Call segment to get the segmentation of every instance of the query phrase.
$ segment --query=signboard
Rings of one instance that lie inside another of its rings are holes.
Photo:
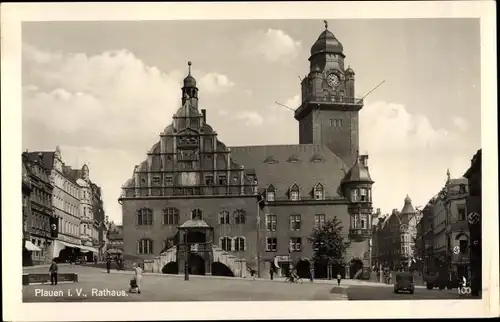
[[[275,257],[278,262],[286,262],[290,261],[290,256],[288,255],[285,255],[281,256],[277,256]]]
[[[58,224],[59,222],[58,218],[54,217],[50,217],[50,234],[52,238],[57,238],[58,236]]]

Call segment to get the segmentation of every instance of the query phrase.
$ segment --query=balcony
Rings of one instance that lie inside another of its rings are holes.
[[[308,95],[310,96],[306,97],[305,102],[309,102],[313,103],[320,102],[324,102],[342,104],[351,104],[362,105],[363,103],[363,99],[350,97],[346,97],[330,95],[324,96],[318,96]]]
[[[372,233],[371,229],[361,229],[356,228],[352,229],[349,229],[349,236],[351,237],[362,238],[366,238],[371,237]]]

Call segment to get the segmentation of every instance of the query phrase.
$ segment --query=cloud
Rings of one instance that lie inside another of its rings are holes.
[[[235,118],[239,120],[243,120],[245,125],[250,126],[258,126],[263,124],[264,120],[262,116],[258,113],[254,111],[242,111],[235,116]]]
[[[113,50],[90,56],[82,53],[69,53],[45,51],[27,44],[23,44],[23,149],[36,150],[54,150],[57,144],[66,147],[69,165],[76,165],[76,160],[86,158],[93,163],[91,170],[98,176],[93,178],[103,189],[108,197],[109,206],[118,218],[119,206],[116,201],[119,195],[119,188],[130,176],[134,166],[144,159],[146,151],[158,140],[158,135],[171,121],[171,117],[180,106],[180,90],[184,73],[178,69],[166,73],[153,66],[149,66],[128,50]],[[235,85],[227,76],[214,72],[200,72],[198,77],[204,92],[217,94]],[[121,162],[115,163],[119,154]]]
[[[222,93],[233,87],[235,84],[225,75],[212,72],[202,76],[199,82],[199,87],[205,91],[213,93]]]
[[[283,31],[278,29],[269,29],[266,31],[260,31],[253,34],[248,38],[245,44],[245,50],[250,54],[259,56],[270,62],[289,62],[295,59],[300,51],[301,47],[301,42],[294,39]]]
[[[458,129],[462,131],[466,131],[469,127],[469,125],[467,121],[464,119],[456,116],[454,117],[453,118],[453,123]]]
[[[403,105],[384,102],[373,102],[365,105],[360,114],[360,153],[369,153],[369,160],[370,172],[375,183],[373,189],[374,200],[377,207],[381,207],[384,211],[389,211],[394,208],[401,208],[407,192],[410,196],[415,206],[425,204],[433,194],[438,192],[444,184],[446,177],[446,169],[449,168],[453,177],[461,177],[469,165],[469,159],[475,151],[469,150],[461,133],[455,127],[449,128],[437,128],[433,126],[428,118],[422,115],[410,113]]]

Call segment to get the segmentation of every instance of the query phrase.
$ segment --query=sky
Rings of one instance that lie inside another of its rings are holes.
[[[198,80],[200,107],[207,110],[207,122],[218,132],[220,140],[230,146],[298,143],[298,124],[291,111],[276,104],[277,102],[296,109],[300,100],[300,78],[308,73],[310,48],[324,28],[322,20],[270,20],[190,21],[84,22],[24,22],[22,29],[22,87],[22,150],[53,151],[59,144],[65,164],[77,168],[89,164],[91,180],[102,187],[106,214],[117,223],[121,223],[120,188],[132,175],[134,166],[144,160],[148,151],[159,139],[159,133],[171,122],[173,113],[180,107],[182,79],[187,75],[187,62],[192,60],[192,74]],[[374,208],[381,208],[383,213],[402,208],[405,196],[409,194],[415,206],[422,206],[442,188],[449,168],[452,177],[461,177],[469,166],[472,157],[481,146],[480,55],[479,19],[443,19],[375,19],[329,20],[329,28],[344,46],[345,63],[356,71],[356,96],[362,97],[381,82],[386,81],[365,98],[365,104],[360,113],[360,153],[368,153],[370,172],[375,183],[373,187]]]

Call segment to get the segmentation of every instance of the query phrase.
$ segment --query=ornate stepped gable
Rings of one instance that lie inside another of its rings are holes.
[[[184,81],[183,95],[183,104],[173,116],[173,122],[164,129],[160,136],[160,141],[153,146],[147,155],[147,159],[135,167],[133,177],[127,181],[123,187],[123,197],[206,195],[248,195],[254,193],[254,179],[246,175],[244,167],[233,160],[231,150],[217,138],[217,134],[210,125],[206,123],[206,115],[205,110],[199,111],[197,107],[198,103],[196,83],[190,73]]]

